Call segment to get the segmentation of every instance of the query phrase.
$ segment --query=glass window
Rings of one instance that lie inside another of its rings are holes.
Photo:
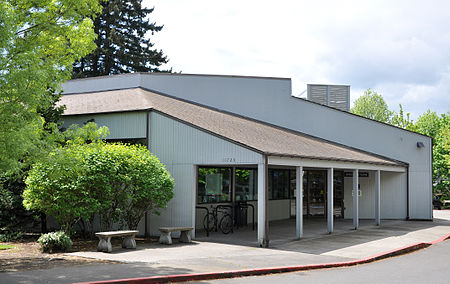
[[[236,171],[235,178],[235,201],[248,201],[257,200],[257,169],[244,169],[236,168],[235,173]]]
[[[227,202],[231,202],[231,168],[220,168],[198,167],[198,184],[197,203],[210,203]]]
[[[288,199],[289,197],[290,185],[289,170],[279,169],[269,169],[269,199]]]
[[[334,200],[334,213],[333,213],[335,217],[342,218],[344,217],[344,172],[340,171],[334,171],[334,180],[333,178],[334,186],[333,190]]]

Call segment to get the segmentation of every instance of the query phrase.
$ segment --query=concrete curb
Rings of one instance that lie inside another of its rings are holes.
[[[191,281],[195,281],[219,279],[252,276],[271,274],[278,273],[321,269],[328,268],[345,267],[368,263],[387,258],[404,254],[428,247],[434,244],[450,239],[450,234],[448,234],[434,241],[417,243],[367,257],[351,261],[342,262],[326,263],[295,266],[278,267],[251,269],[240,270],[220,272],[214,272],[190,274],[167,275],[161,276],[155,276],[140,278],[123,279],[113,280],[97,281],[74,283],[77,284],[105,284],[110,283],[143,284],[166,283]]]

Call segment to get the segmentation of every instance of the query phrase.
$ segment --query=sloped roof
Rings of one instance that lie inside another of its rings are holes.
[[[154,110],[214,134],[268,155],[277,156],[299,157],[303,158],[338,161],[359,162],[373,164],[396,166],[404,166],[405,164],[369,153],[329,142],[297,132],[281,128],[258,121],[242,117],[160,94],[155,93],[141,88],[66,95],[62,97],[60,104],[64,104],[67,108],[63,115],[73,115],[146,110]]]

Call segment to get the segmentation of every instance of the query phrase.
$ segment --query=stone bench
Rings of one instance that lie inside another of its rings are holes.
[[[99,242],[97,247],[97,251],[110,252],[112,251],[111,238],[114,237],[124,237],[122,244],[123,249],[124,248],[130,248],[135,249],[136,247],[135,235],[139,233],[139,231],[129,230],[131,231],[115,231],[103,232],[99,232],[95,234],[99,239]]]
[[[168,244],[168,245],[172,244],[172,240],[171,233],[174,232],[180,231],[180,235],[179,242],[190,243],[191,241],[191,231],[194,229],[191,227],[160,227],[159,230],[161,233],[159,240],[159,243],[164,244]]]

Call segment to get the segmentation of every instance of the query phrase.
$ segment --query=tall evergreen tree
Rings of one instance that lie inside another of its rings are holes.
[[[154,49],[149,34],[153,35],[155,32],[159,32],[164,27],[157,25],[148,18],[154,9],[143,8],[141,4],[142,0],[110,0],[102,2],[103,10],[94,20],[94,29],[98,37],[95,42],[97,45],[97,49],[74,64],[72,78],[92,77],[96,76],[136,72],[170,72],[170,70],[160,70],[159,67],[163,64],[168,62],[168,60],[161,50]]]

